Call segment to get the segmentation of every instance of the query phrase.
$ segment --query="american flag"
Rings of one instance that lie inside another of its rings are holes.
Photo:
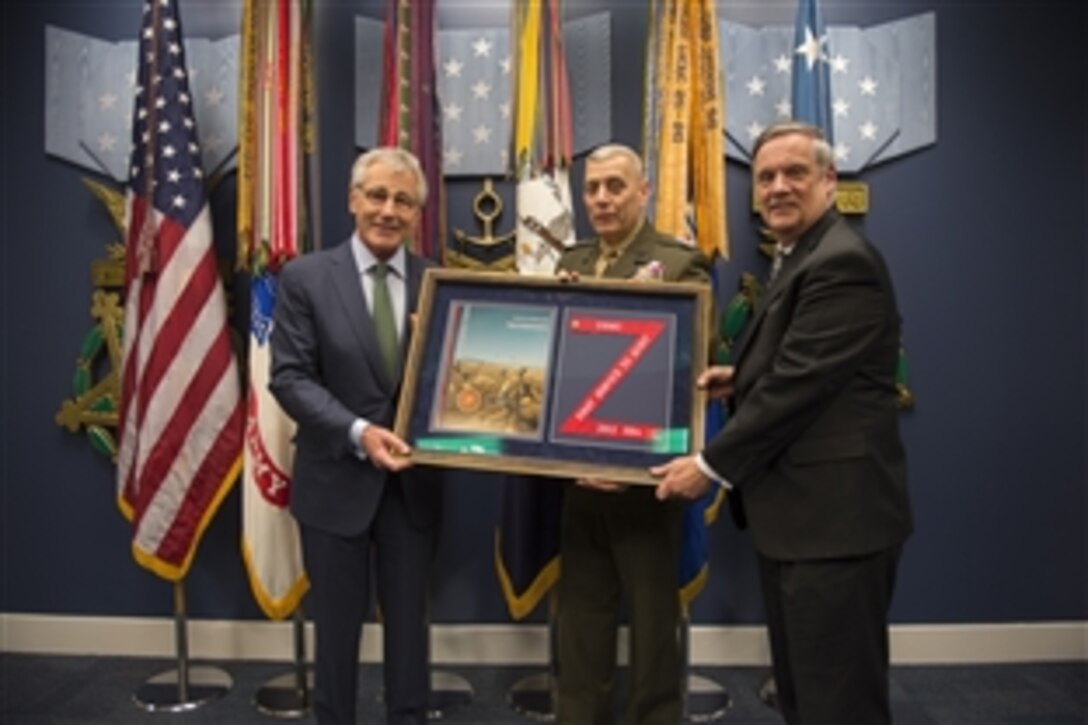
[[[201,534],[238,475],[241,464],[244,411],[235,359],[230,344],[225,296],[219,280],[188,77],[176,0],[153,0],[145,5],[138,53],[132,153],[127,204],[126,295],[119,430],[118,493],[120,508],[134,524],[133,554],[138,563],[165,578],[176,581],[185,577]]]

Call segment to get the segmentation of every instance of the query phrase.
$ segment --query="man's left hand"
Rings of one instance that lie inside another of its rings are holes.
[[[711,482],[698,466],[693,455],[676,458],[665,464],[650,469],[650,474],[659,480],[655,493],[657,500],[663,500],[673,498],[679,498],[689,500],[697,499],[709,490]]]

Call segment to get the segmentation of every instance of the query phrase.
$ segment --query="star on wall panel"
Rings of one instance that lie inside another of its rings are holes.
[[[872,163],[879,163],[935,143],[937,138],[936,69],[936,13],[929,12],[867,29],[871,41],[876,47],[897,48],[891,57],[901,59],[898,65],[900,101],[900,132]]]
[[[720,24],[720,54],[726,106],[726,151],[728,157],[747,161],[752,142],[771,122],[790,118],[790,73],[791,55],[784,47],[777,28],[775,33],[725,21]]]
[[[194,109],[202,151],[202,162],[206,178],[217,172],[237,145],[238,99],[240,36],[234,35],[215,41],[204,39],[194,39],[186,42],[186,56],[189,66],[191,90],[194,95]]]
[[[63,159],[96,173],[108,175],[123,184],[128,178],[127,166],[131,150],[131,128],[136,88],[135,71],[137,41],[108,42],[53,26],[46,26],[46,82],[45,149],[47,154]],[[185,44],[195,114],[202,143],[202,167],[209,174],[233,162],[232,153],[237,144],[237,64],[239,36],[235,35],[220,40],[190,39]]]
[[[437,59],[437,95],[442,121],[443,171],[446,176],[483,175],[503,172],[508,168],[511,139],[512,89],[514,68],[507,41],[508,31],[495,29],[451,30],[439,33],[439,51]]]
[[[46,63],[45,76],[45,149],[47,153],[100,174],[106,174],[123,183],[127,178],[127,166],[131,145],[130,130],[133,110],[135,45],[130,43],[128,64],[120,56],[126,49],[119,45],[48,25],[45,30]]]
[[[440,30],[438,34],[437,95],[442,126],[444,176],[481,176],[507,173],[511,143],[513,103],[512,98],[514,66],[509,43],[509,30],[502,28]],[[610,18],[607,12],[563,23],[572,101],[573,146],[575,154],[598,145],[611,137],[610,90]],[[358,147],[371,148],[376,142],[378,134],[382,61],[381,57],[383,22],[359,17],[356,21],[355,139]]]
[[[826,50],[817,61],[829,64],[834,139],[837,165],[843,173],[856,173],[873,164],[888,160],[936,142],[936,99],[935,14],[929,13],[871,28],[829,27]],[[747,163],[754,140],[769,124],[790,118],[791,64],[795,52],[792,27],[752,28],[722,20],[720,34],[727,113],[727,156]]]

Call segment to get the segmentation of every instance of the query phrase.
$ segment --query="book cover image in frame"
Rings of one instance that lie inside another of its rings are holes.
[[[703,436],[705,394],[693,384],[707,363],[710,287],[693,283],[637,282],[622,280],[586,280],[570,283],[555,278],[431,268],[425,276],[394,429],[412,448],[414,463],[565,478],[585,477],[652,485],[648,468],[692,451]]]
[[[547,396],[552,343],[555,331],[555,310],[551,307],[457,300],[451,304],[443,337],[438,387],[432,403],[430,430],[437,432],[459,431],[489,436],[526,438],[538,440],[542,437],[543,403]]]

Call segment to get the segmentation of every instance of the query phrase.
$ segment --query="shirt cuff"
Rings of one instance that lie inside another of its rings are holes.
[[[694,459],[697,466],[704,475],[711,480],[716,482],[722,486],[727,491],[733,488],[732,484],[726,480],[710,467],[701,453],[697,453]]]
[[[358,418],[353,423],[349,431],[349,435],[352,449],[357,457],[361,460],[367,460],[368,456],[361,446],[361,440],[363,434],[369,425],[368,421]]]

